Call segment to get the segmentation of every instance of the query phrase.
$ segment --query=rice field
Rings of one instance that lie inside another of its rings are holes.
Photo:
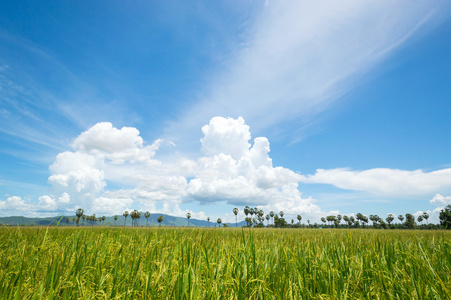
[[[0,299],[7,299],[451,299],[451,235],[449,231],[341,230],[288,229],[182,228],[76,228],[46,227],[10,228],[2,227],[0,231]]]

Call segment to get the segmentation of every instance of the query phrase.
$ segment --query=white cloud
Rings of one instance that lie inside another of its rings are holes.
[[[247,153],[250,147],[249,141],[251,137],[249,130],[249,126],[245,125],[244,119],[240,116],[238,119],[218,117],[215,117],[211,119],[209,124],[202,127],[202,132],[204,136],[201,140],[203,150],[210,156],[221,154],[230,155],[233,159],[238,159]]]
[[[249,142],[251,135],[247,126],[242,118],[235,119],[229,118],[216,117],[211,119],[209,125],[202,127],[205,137],[201,140],[205,151],[208,155],[200,158],[197,162],[197,167],[194,172],[194,178],[189,181],[185,196],[191,199],[204,202],[223,200],[230,204],[239,205],[267,205],[271,203],[290,203],[295,206],[309,206],[308,201],[301,198],[301,195],[297,188],[301,176],[286,168],[272,166],[272,161],[268,154],[270,150],[268,139],[262,137],[256,138],[252,147]]]
[[[65,191],[60,197],[56,198],[50,195],[44,195],[39,197],[39,201],[37,205],[35,205],[33,209],[37,212],[44,213],[47,215],[54,213],[66,212],[72,214],[75,210],[74,204],[71,202],[70,195]]]
[[[110,160],[114,164],[120,164],[128,161],[132,163],[139,162],[147,162],[155,155],[155,151],[157,150],[161,140],[157,140],[153,145],[143,146],[143,139],[139,136],[139,132],[136,128],[130,127],[124,127],[120,130],[113,127],[112,123],[106,122],[102,122],[96,124],[89,129],[78,136],[73,143],[73,147],[77,150],[97,156],[104,157]]]
[[[10,196],[12,197],[8,197],[5,201],[0,201],[0,211],[1,215],[6,216],[22,216],[32,214],[33,210],[33,206],[30,204],[24,201],[21,197],[15,196]]]
[[[434,205],[445,207],[443,206],[451,205],[451,196],[443,196],[439,194],[436,194],[430,201],[431,204],[436,204]]]
[[[342,189],[360,191],[365,191],[377,195],[392,196],[427,195],[442,190],[451,190],[451,169],[446,169],[430,172],[425,172],[421,170],[410,171],[393,169],[379,168],[362,171],[354,171],[344,168],[327,170],[318,169],[314,175],[308,175],[303,177],[302,181],[306,183],[315,183],[330,184]]]
[[[129,207],[131,207],[134,201],[127,197],[116,198],[110,197],[101,196],[96,198],[95,198],[89,210],[93,212],[99,214],[111,215],[118,214],[120,215],[123,212],[128,209],[130,211]]]
[[[278,212],[283,210],[289,219],[298,214],[302,214],[304,219],[317,220],[324,215],[314,198],[303,198],[298,188],[299,182],[331,184],[343,189],[363,191],[386,196],[424,194],[451,187],[451,169],[447,169],[431,172],[384,169],[374,169],[363,171],[354,171],[347,169],[317,170],[316,174],[304,176],[280,166],[274,167],[270,155],[270,143],[265,137],[256,137],[251,144],[251,134],[243,119],[215,117],[203,128],[204,136],[201,140],[204,155],[196,159],[190,159],[182,157],[160,161],[153,157],[158,149],[158,141],[152,145],[152,151],[143,156],[142,152],[144,143],[137,130],[130,128],[119,130],[105,123],[101,126],[95,125],[77,137],[73,153],[69,151],[60,153],[50,167],[51,175],[48,182],[52,184],[51,194],[40,197],[37,206],[28,205],[25,210],[33,213],[72,212],[79,207],[85,208],[85,212],[109,215],[120,214],[125,210],[136,209],[153,212],[161,212],[178,216],[185,216],[188,211],[194,216],[205,217],[205,213],[181,209],[180,205],[191,202],[198,204],[216,203],[241,207],[245,205],[256,206],[267,212],[271,210]],[[26,203],[20,198],[11,197],[1,203],[12,211],[15,203]],[[444,206],[450,199],[437,194],[430,203]],[[95,142],[96,136],[113,148],[106,148],[104,143]],[[117,145],[113,141],[115,137],[127,145]],[[124,153],[134,153],[125,159]]]
[[[131,208],[155,212],[159,210],[172,215],[185,216],[188,211],[195,217],[205,218],[205,213],[179,209],[183,202],[210,203],[224,203],[238,205],[256,205],[268,207],[273,206],[286,212],[309,213],[320,212],[319,208],[312,199],[303,199],[298,189],[298,183],[302,176],[284,167],[273,167],[271,158],[269,157],[270,147],[268,140],[263,137],[255,138],[252,146],[250,131],[243,118],[232,118],[214,117],[202,128],[204,136],[201,140],[204,155],[196,159],[180,158],[164,162],[154,159],[160,140],[149,146],[143,147],[144,142],[135,128],[116,129],[109,123],[99,123],[79,135],[73,143],[74,152],[67,151],[58,154],[55,161],[50,167],[51,175],[48,180],[52,187],[52,195],[41,196],[38,203],[33,209],[37,212],[61,212],[83,207],[87,213],[116,214]]]

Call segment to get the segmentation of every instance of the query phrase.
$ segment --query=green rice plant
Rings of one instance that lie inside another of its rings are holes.
[[[320,230],[305,229],[161,228],[87,228],[30,227],[26,228],[0,228],[0,299],[7,299],[451,299],[451,246],[450,233],[446,231]]]

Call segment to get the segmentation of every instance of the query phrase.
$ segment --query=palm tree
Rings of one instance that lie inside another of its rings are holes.
[[[106,219],[106,217],[104,216],[102,216],[102,219],[103,225]]]
[[[159,227],[161,227],[161,222],[162,222],[164,217],[160,215],[157,219],[158,223],[159,223]]]
[[[297,219],[299,222],[299,226],[301,226],[302,215],[301,217],[301,215],[297,215]]]
[[[274,223],[275,227],[278,227],[279,225],[279,217],[276,213],[274,216]]]
[[[269,225],[269,221],[270,217],[268,213],[265,218],[266,218],[267,222],[267,228]]]
[[[234,208],[233,211],[234,215],[235,213],[236,221],[236,228],[237,226],[237,215],[239,211],[239,209],[238,208]]]
[[[324,226],[326,222],[326,218],[322,217],[321,220],[324,224]]]
[[[427,221],[427,225],[428,223],[429,214],[427,212],[423,212],[423,216],[422,214],[423,218]]]
[[[117,225],[117,221],[118,217],[116,214],[114,217],[115,225]]]
[[[124,218],[125,216],[124,226],[126,226],[126,220],[129,215],[129,212],[127,211],[126,210],[123,214]]]
[[[349,226],[349,217],[346,215],[344,215],[343,218],[344,221],[348,223]]]
[[[403,215],[399,215],[398,218],[401,222],[402,223],[404,219],[404,216]]]
[[[209,228],[210,217],[207,217],[208,226]]]
[[[150,212],[146,211],[148,212],[145,212],[145,215],[144,215],[146,219],[146,226],[148,226],[148,219],[150,216]]]
[[[186,216],[188,220],[188,228],[189,226],[189,221],[191,217],[191,214],[188,212],[186,215]]]
[[[81,208],[78,208],[76,211],[76,215],[78,219],[78,220],[83,216],[84,212],[85,211]],[[77,224],[78,226],[78,221]]]
[[[273,210],[272,212],[271,210],[269,214],[270,216],[273,220],[273,226],[274,224],[274,219],[273,219],[275,214],[274,214]]]
[[[389,225],[389,227],[392,221],[393,221],[395,216],[394,215],[390,213],[390,215],[389,213],[386,219],[386,221]]]
[[[246,218],[248,216],[249,212],[249,206],[245,206],[244,211]]]
[[[87,216],[83,214],[82,216],[83,224],[83,226],[86,219]]]
[[[141,216],[141,212],[138,212],[137,215],[137,225],[139,226]]]
[[[374,215],[370,215],[369,218],[373,223],[373,227],[374,227],[375,221],[375,216]]]
[[[132,226],[134,226],[136,222],[135,221],[136,217],[137,219],[137,210],[133,210],[130,214],[132,221]]]
[[[219,227],[220,227],[220,225],[222,222],[221,218],[218,218],[217,222]]]
[[[284,214],[284,212],[282,211],[279,212],[280,218],[283,218]]]
[[[70,218],[68,217],[66,217],[66,223],[69,224],[70,222]]]
[[[417,219],[420,224],[421,224],[421,223],[423,220],[423,215],[420,215],[420,217],[419,215]]]

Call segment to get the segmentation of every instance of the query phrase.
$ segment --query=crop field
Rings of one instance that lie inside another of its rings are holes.
[[[76,228],[46,227],[10,228],[2,227],[0,231],[0,298],[5,299],[451,299],[451,233],[446,231],[357,230],[333,229],[321,230],[307,229],[161,228]]]

